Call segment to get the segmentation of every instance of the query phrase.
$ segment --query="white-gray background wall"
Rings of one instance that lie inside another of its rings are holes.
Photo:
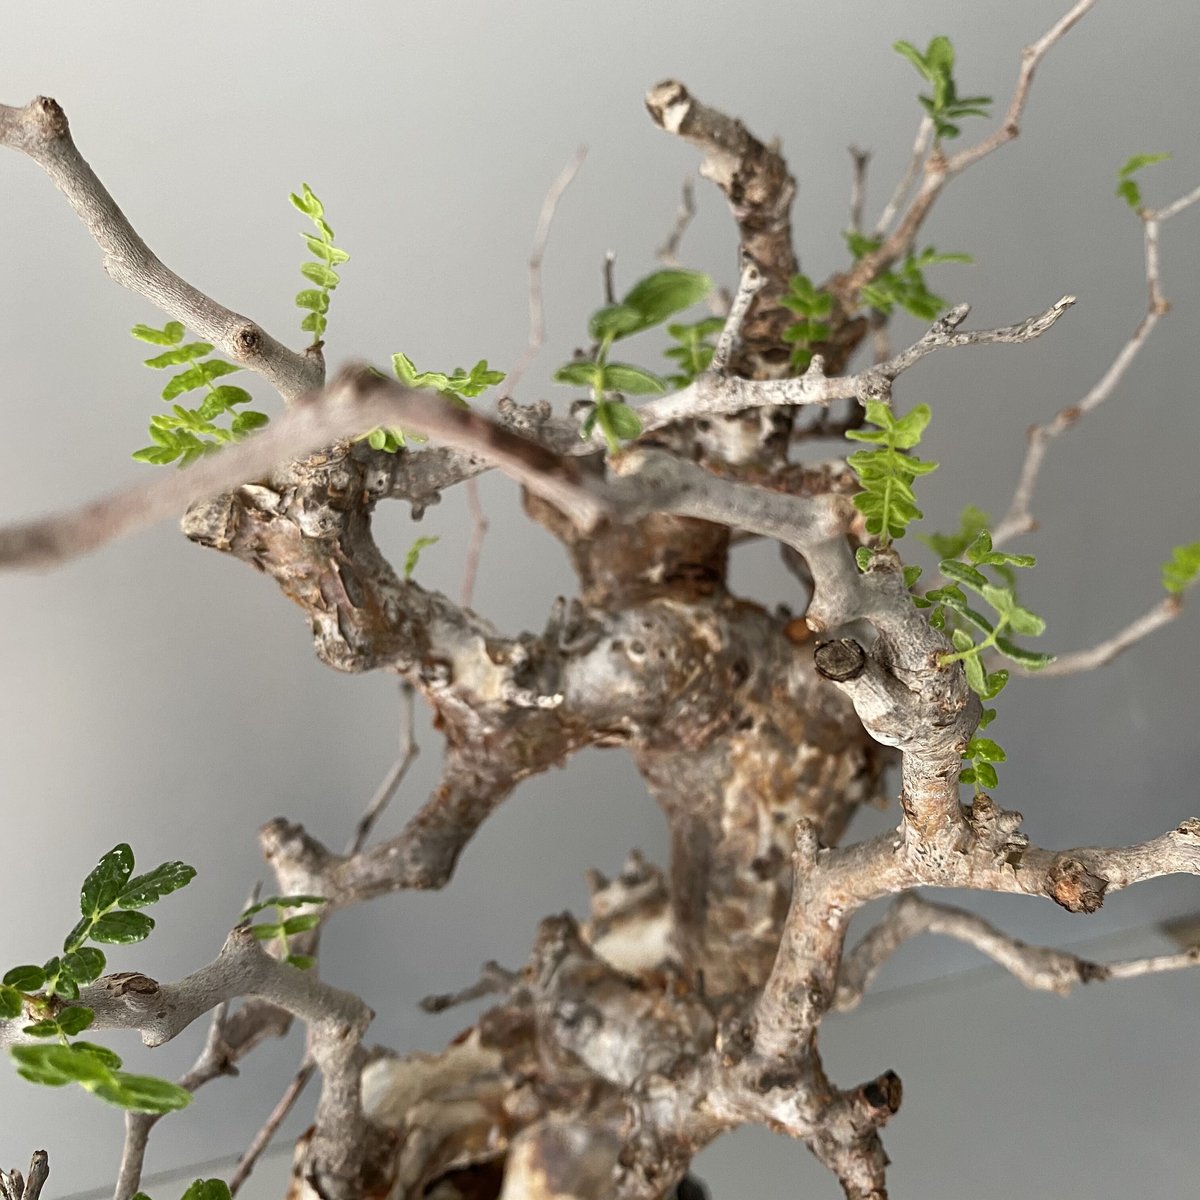
[[[330,361],[407,352],[422,369],[515,361],[526,336],[526,254],[544,190],[580,141],[590,156],[561,207],[545,266],[549,340],[520,397],[557,396],[548,375],[571,352],[599,298],[602,253],[615,248],[620,286],[650,269],[696,154],[654,128],[641,107],[644,88],[670,75],[783,145],[800,185],[794,227],[805,270],[816,279],[842,264],[852,142],[873,150],[867,209],[876,214],[906,159],[919,116],[916,73],[889,46],[946,32],[958,47],[960,89],[1008,100],[1022,47],[1065,11],[1065,0],[1003,3],[742,0],[741,4],[457,0],[331,5],[8,2],[0,13],[0,100],[18,105],[43,92],[65,105],[79,146],[159,256],[199,287],[300,345],[293,299],[303,249],[286,193],[309,180],[351,258],[331,309]],[[75,886],[102,851],[128,839],[144,865],[183,856],[201,872],[187,893],[162,905],[159,934],[143,947],[111,954],[113,965],[173,979],[213,955],[262,869],[252,832],[282,813],[338,845],[394,756],[398,708],[393,680],[339,677],[314,661],[303,621],[266,580],[161,526],[53,573],[0,578],[0,809],[5,837],[0,966],[47,957],[73,922]],[[1173,149],[1174,160],[1145,174],[1146,198],[1163,203],[1200,181],[1197,6],[1100,4],[1042,66],[1020,138],[951,186],[926,232],[936,247],[974,253],[974,266],[940,268],[930,283],[954,300],[974,303],[973,325],[1007,324],[1071,291],[1080,306],[1036,345],[947,352],[905,375],[896,399],[933,406],[928,454],[944,465],[923,487],[930,528],[947,528],[967,501],[999,515],[1012,491],[1028,425],[1083,395],[1129,335],[1144,308],[1139,223],[1113,195],[1116,168],[1133,152]],[[1195,978],[1110,987],[1064,1003],[987,975],[937,988],[921,984],[977,962],[954,946],[917,942],[884,971],[877,1003],[829,1024],[829,1069],[845,1084],[893,1065],[909,1090],[889,1137],[898,1196],[1190,1194],[1186,1173],[1200,1170],[1193,1111]],[[482,959],[520,962],[541,915],[584,903],[583,869],[615,870],[631,845],[663,858],[664,824],[623,756],[591,753],[528,785],[479,834],[444,893],[398,895],[336,919],[326,941],[324,970],[378,1010],[374,1038],[402,1048],[438,1048],[471,1014],[422,1015],[417,998],[469,982]],[[27,160],[0,158],[5,261],[0,296],[1,521],[72,504],[152,470],[131,462],[160,388],[127,328],[162,318],[103,274],[96,248],[51,183]],[[1176,307],[1113,400],[1051,449],[1036,505],[1043,529],[1022,544],[1044,560],[1024,586],[1058,651],[1100,641],[1155,602],[1167,548],[1200,537],[1195,349],[1200,299],[1199,210],[1163,230],[1164,284]],[[1140,840],[1196,812],[1196,612],[1094,677],[1010,684],[994,731],[1011,753],[997,798],[1025,812],[1030,836],[1049,846]],[[117,1163],[121,1117],[87,1096],[28,1086],[0,1071],[0,1162],[50,1149],[54,1196],[109,1184]],[[514,488],[489,477],[482,490],[491,521],[476,604],[504,630],[535,628],[572,579],[557,545],[522,521]],[[182,1167],[238,1151],[288,1078],[300,1051],[295,1040],[261,1050],[240,1080],[215,1083],[154,1137],[152,1167]],[[968,901],[1023,937],[1064,943],[1101,936],[1105,953],[1160,943],[1137,930],[1200,907],[1196,881],[1184,878],[1117,895],[1091,919],[1010,897]],[[833,1195],[804,1150],[761,1133],[732,1138],[704,1156],[719,1196]],[[383,545],[400,555],[418,533],[442,536],[420,562],[421,581],[457,593],[466,542],[463,496],[453,493],[415,528],[402,505],[384,509],[377,523]],[[686,262],[733,281],[735,240],[722,197],[700,182],[700,214],[683,245]],[[767,603],[796,596],[768,546],[738,552],[734,586]],[[437,779],[438,742],[425,727],[422,757],[386,826],[394,831]],[[114,1037],[135,1068],[174,1075],[192,1060],[201,1029],[152,1055]],[[654,367],[659,347],[647,336],[639,360]],[[863,819],[864,833],[895,819],[895,812]],[[969,139],[993,126],[968,120]]]

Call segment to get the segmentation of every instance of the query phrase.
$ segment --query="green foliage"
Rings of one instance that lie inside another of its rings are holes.
[[[932,321],[948,307],[948,302],[942,297],[930,291],[925,280],[924,271],[931,266],[947,263],[971,263],[972,257],[963,253],[939,253],[932,247],[927,247],[916,255],[910,254],[898,268],[880,273],[872,282],[863,286],[859,294],[863,302],[889,315],[898,306],[921,320]],[[844,236],[855,261],[879,248],[882,243],[880,238],[869,238],[848,230]]]
[[[311,956],[292,953],[289,944],[289,937],[316,928],[322,918],[320,913],[310,913],[287,917],[286,909],[326,904],[326,898],[308,895],[293,895],[289,896],[273,896],[250,906],[243,911],[240,919],[244,922],[268,908],[275,908],[278,920],[272,922],[251,924],[250,928],[256,938],[262,941],[279,940],[281,959],[300,970],[309,969],[315,961]]]
[[[171,376],[162,392],[162,398],[169,401],[202,387],[208,390],[199,406],[193,410],[174,403],[170,411],[150,418],[149,434],[153,444],[132,453],[135,460],[161,466],[177,460],[182,468],[231,442],[239,441],[270,420],[265,414],[252,410],[236,411],[237,406],[251,401],[251,395],[240,387],[214,384],[214,380],[240,370],[238,366],[218,358],[209,358],[214,346],[205,342],[184,343],[185,329],[181,323],[172,320],[160,329],[138,323],[130,333],[139,340],[170,348],[145,361],[145,365],[155,369],[183,366],[184,370]],[[231,418],[228,428],[216,423],[226,415]]]
[[[325,219],[323,206],[308,184],[304,182],[301,195],[291,193],[289,198],[292,204],[312,221],[317,231],[315,235],[307,232],[301,233],[315,261],[305,262],[300,268],[302,275],[317,287],[303,289],[296,294],[295,304],[308,311],[301,323],[302,330],[313,333],[312,346],[320,345],[327,326],[327,315],[331,293],[339,284],[341,278],[334,268],[349,259],[348,253],[333,244],[333,231]]]
[[[1200,573],[1200,541],[1173,548],[1171,558],[1162,565],[1162,584],[1168,593],[1178,595],[1195,582]]]
[[[505,373],[488,368],[487,360],[479,360],[468,372],[459,366],[450,374],[432,371],[418,372],[409,357],[399,352],[392,355],[393,371],[400,382],[412,388],[431,388],[459,407],[468,408],[466,398],[475,398],[488,388],[499,384],[505,379]],[[373,449],[394,453],[406,445],[408,435],[399,427],[379,427],[362,436],[359,440],[367,440]]]
[[[407,580],[411,578],[418,564],[421,553],[425,548],[437,543],[440,539],[436,536],[423,536],[417,538],[407,551],[404,562],[404,578]]]
[[[183,1195],[182,1200],[230,1200],[231,1195],[229,1187],[223,1180],[215,1178],[208,1179],[196,1179],[187,1189]],[[139,1191],[131,1200],[151,1200],[147,1194]]]
[[[81,917],[64,941],[62,955],[50,958],[43,966],[23,965],[8,970],[0,983],[0,1017],[14,1021],[26,1013],[34,1019],[21,1029],[25,1035],[48,1042],[15,1046],[10,1050],[19,1074],[33,1082],[55,1087],[75,1083],[113,1104],[136,1111],[161,1114],[189,1104],[190,1094],[169,1081],[122,1072],[122,1060],[110,1050],[86,1041],[69,1041],[93,1024],[94,1010],[71,1002],[79,999],[80,989],[96,981],[104,972],[107,959],[101,950],[83,944],[88,941],[108,944],[131,943],[144,939],[154,927],[154,920],[138,911],[186,885],[195,875],[194,869],[180,862],[167,862],[149,872],[134,877],[134,856],[128,844],[119,844],[104,856],[83,882],[80,898]]]
[[[832,313],[833,297],[829,292],[817,289],[806,275],[798,274],[790,279],[788,290],[780,299],[781,304],[797,315],[799,320],[785,329],[782,336],[785,341],[793,344],[791,363],[799,371],[806,370],[813,356],[812,347],[828,338],[832,329],[826,318]]]
[[[668,380],[632,364],[607,361],[612,343],[664,322],[670,316],[697,303],[713,289],[712,278],[699,272],[665,268],[639,280],[618,303],[606,306],[593,313],[587,326],[595,344],[591,356],[562,365],[554,374],[555,382],[591,389],[593,404],[581,426],[581,437],[587,439],[598,426],[614,454],[622,441],[638,437],[642,427],[636,413],[620,399],[620,394],[652,394],[666,392]],[[703,340],[716,330],[707,321],[690,328],[705,331],[690,334],[686,325],[671,326],[682,345],[667,352],[687,369],[706,355],[705,366],[711,361],[712,353]]]
[[[667,326],[667,334],[679,344],[666,348],[664,355],[678,363],[678,373],[667,377],[666,381],[671,387],[681,388],[687,386],[707,370],[711,364],[716,347],[710,339],[724,328],[724,319],[717,317],[710,317],[691,324],[672,323]]]
[[[994,551],[989,530],[978,528],[969,544],[956,552],[966,558],[946,557],[938,565],[943,576],[952,582],[913,599],[918,606],[931,608],[930,625],[948,630],[954,651],[941,657],[941,666],[961,661],[969,687],[986,703],[1000,693],[1010,677],[1007,670],[986,671],[983,654],[992,649],[1029,670],[1039,670],[1053,661],[1053,655],[1028,650],[1012,641],[1009,635],[1040,636],[1045,630],[1045,621],[1017,602],[1012,577],[1014,568],[1030,568],[1036,564],[1034,556]],[[1004,751],[991,739],[975,736],[962,756],[971,764],[962,771],[960,782],[973,784],[977,791],[997,786],[995,763],[1005,761]],[[961,535],[934,535],[927,541],[949,547],[957,546]],[[967,591],[982,599],[995,615],[988,618],[968,601]],[[977,508],[966,509],[961,523],[964,531],[982,516]],[[985,709],[979,728],[985,728],[995,716],[995,710]]]
[[[1142,198],[1139,185],[1133,176],[1145,167],[1156,164],[1171,158],[1169,153],[1134,154],[1118,171],[1118,183],[1115,194],[1124,199],[1130,208],[1137,212],[1142,206]]]
[[[934,123],[935,138],[939,141],[957,137],[961,131],[956,122],[968,116],[987,117],[992,98],[985,96],[959,97],[953,75],[955,54],[951,41],[944,36],[934,36],[923,55],[912,43],[898,40],[892,47],[910,61],[922,77],[931,85],[933,95],[921,95],[918,99]]]
[[[854,497],[854,503],[865,516],[867,532],[878,538],[881,548],[903,536],[907,525],[923,515],[916,505],[912,484],[917,476],[927,474],[936,469],[938,463],[922,461],[906,452],[918,445],[931,414],[927,405],[919,405],[898,419],[888,406],[877,401],[867,403],[867,420],[879,429],[849,431],[846,436],[852,440],[874,444],[875,449],[854,451],[847,459],[864,490]]]
[[[953,534],[932,533],[927,535],[920,535],[920,539],[936,553],[939,558],[956,558],[961,556],[969,545],[976,540],[980,532],[990,529],[990,518],[987,514],[974,505],[967,505],[960,515],[959,531]]]

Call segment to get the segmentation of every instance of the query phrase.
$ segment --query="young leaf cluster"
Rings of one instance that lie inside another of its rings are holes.
[[[829,337],[832,328],[826,319],[832,313],[833,297],[829,292],[816,288],[806,275],[798,274],[789,281],[788,289],[779,302],[798,316],[797,322],[787,327],[782,334],[784,341],[792,344],[791,365],[801,372],[807,368],[813,356],[813,347]]]
[[[992,98],[985,96],[959,97],[953,75],[955,52],[949,39],[944,36],[934,36],[923,54],[911,43],[903,40],[894,43],[893,48],[911,62],[918,72],[931,85],[932,95],[920,95],[919,100],[934,124],[935,140],[940,141],[960,136],[960,127],[955,123],[968,116],[987,117]]]
[[[667,381],[660,376],[628,363],[608,361],[613,343],[662,323],[669,317],[697,303],[713,289],[712,278],[702,273],[678,269],[663,269],[639,280],[620,301],[593,312],[588,326],[594,345],[590,356],[563,365],[555,372],[554,381],[591,390],[592,405],[581,427],[581,437],[587,439],[598,426],[614,454],[622,441],[638,437],[642,425],[635,411],[623,402],[622,394],[657,394],[667,390]],[[691,339],[698,346],[708,332]]]
[[[1173,548],[1171,558],[1162,565],[1162,582],[1166,591],[1173,595],[1179,595],[1196,581],[1200,574],[1200,541]]]
[[[1118,183],[1115,194],[1125,200],[1129,207],[1136,212],[1143,206],[1139,183],[1132,177],[1145,167],[1156,164],[1171,158],[1170,153],[1148,153],[1133,155],[1118,171]]]
[[[724,326],[724,319],[717,317],[710,317],[691,324],[672,323],[667,326],[667,334],[678,344],[668,347],[663,354],[677,363],[677,373],[666,377],[666,381],[671,387],[684,388],[709,369],[716,349],[715,345],[710,339],[721,332]]]
[[[944,298],[930,291],[924,276],[925,268],[946,263],[970,263],[974,260],[964,252],[939,253],[931,245],[915,255],[910,253],[898,268],[880,273],[871,283],[863,286],[860,292],[861,301],[888,315],[898,306],[921,320],[932,321],[950,306]],[[847,231],[844,235],[851,253],[856,261],[882,244],[881,239]]]
[[[982,659],[985,652],[993,649],[1027,669],[1038,670],[1053,662],[1054,655],[1032,651],[1013,642],[1010,635],[1041,636],[1046,622],[1016,601],[1013,568],[1030,568],[1036,564],[1035,556],[1011,554],[993,549],[990,531],[981,527],[962,552],[963,558],[947,557],[940,562],[939,571],[951,582],[913,600],[920,607],[931,607],[930,625],[948,630],[954,651],[941,657],[942,666],[961,661],[969,687],[986,703],[1000,693],[1010,678],[1006,668],[988,672]],[[995,763],[1005,761],[1004,751],[991,739],[975,736],[962,756],[969,764],[960,775],[961,782],[974,784],[977,791],[997,786]],[[983,600],[995,615],[987,617],[971,604],[967,592]],[[985,708],[979,729],[986,728],[995,716],[995,709]],[[936,535],[950,542],[956,535]],[[970,518],[964,513],[964,528]],[[973,516],[979,510],[967,510]]]
[[[193,868],[179,861],[167,862],[144,874],[133,876],[134,856],[128,844],[120,844],[104,855],[82,884],[80,903],[81,917],[64,941],[62,954],[51,957],[41,966],[27,964],[10,969],[0,982],[0,1017],[13,1020],[25,1014],[33,1018],[22,1030],[27,1036],[43,1040],[10,1049],[19,1074],[29,1081],[55,1087],[74,1083],[124,1109],[161,1114],[189,1104],[190,1094],[170,1081],[123,1072],[121,1058],[103,1046],[73,1038],[93,1024],[94,1010],[78,1003],[80,988],[95,982],[106,969],[104,952],[84,943],[126,944],[144,940],[154,928],[154,920],[140,910],[185,886],[196,875]]]
[[[205,389],[206,393],[196,409],[173,403],[169,412],[152,416],[148,430],[152,444],[133,453],[134,460],[160,465],[178,460],[180,467],[186,467],[203,455],[214,452],[227,443],[238,441],[269,422],[266,414],[252,410],[236,411],[237,406],[251,402],[252,396],[242,388],[225,384],[215,385],[215,380],[241,370],[234,364],[211,356],[214,346],[205,342],[184,343],[185,329],[181,323],[172,320],[161,329],[138,323],[130,333],[139,340],[168,348],[161,353],[144,361],[146,366],[156,369],[184,367],[169,379],[162,392],[162,398],[168,402],[193,391]],[[217,423],[226,417],[231,418],[228,427]]]
[[[289,937],[315,928],[322,918],[320,913],[310,913],[287,917],[286,909],[325,904],[327,898],[307,895],[274,896],[247,907],[240,917],[243,922],[269,908],[276,908],[277,921],[251,924],[250,930],[259,941],[278,940],[281,960],[299,969],[306,970],[312,967],[315,961],[311,956],[291,953],[289,943]]]
[[[908,525],[923,515],[917,506],[912,486],[916,477],[930,473],[937,468],[938,463],[923,461],[907,452],[919,444],[931,415],[928,405],[919,405],[898,419],[885,403],[870,400],[867,405],[867,421],[879,428],[872,430],[852,430],[847,433],[848,439],[873,444],[874,449],[854,451],[846,460],[857,476],[863,490],[854,497],[855,506],[864,514],[867,532],[878,538],[881,548],[903,536]]]
[[[231,1200],[231,1195],[229,1187],[223,1180],[216,1178],[196,1179],[186,1190],[181,1200]],[[144,1192],[138,1191],[131,1200],[150,1200],[149,1196]]]
[[[411,360],[403,352],[392,355],[393,371],[400,382],[412,388],[432,388],[458,407],[467,408],[466,398],[473,398],[504,380],[505,373],[489,369],[487,360],[479,360],[469,372],[457,367],[452,374],[430,371],[418,372]],[[407,434],[400,427],[379,427],[362,436],[374,449],[394,453],[405,446]]]
[[[316,287],[302,289],[296,296],[295,304],[308,311],[301,323],[302,330],[313,333],[312,346],[320,345],[327,326],[327,315],[331,293],[338,285],[341,278],[334,268],[349,259],[348,253],[333,244],[334,233],[325,218],[323,206],[308,184],[304,182],[301,195],[290,193],[290,201],[298,210],[310,218],[316,229],[316,234],[305,232],[301,234],[315,260],[301,264],[300,273]]]

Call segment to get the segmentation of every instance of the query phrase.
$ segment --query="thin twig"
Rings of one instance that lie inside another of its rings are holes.
[[[347,856],[355,855],[363,850],[375,825],[395,794],[419,753],[414,726],[415,716],[414,693],[412,685],[402,681],[400,688],[402,717],[398,756],[372,798],[359,822],[346,850]]]
[[[856,146],[850,146],[848,150],[852,158],[853,166],[849,215],[850,229],[855,233],[861,233],[865,198],[865,190],[868,165],[872,154]]]
[[[882,211],[873,231],[873,237],[881,237],[885,235],[901,206],[906,200],[917,176],[929,147],[933,131],[933,123],[931,118],[927,116],[921,120],[907,166],[893,193]]]
[[[602,270],[604,303],[611,306],[616,304],[615,281],[615,270],[616,252],[610,249],[605,252]]]
[[[676,268],[681,266],[679,251],[683,237],[696,214],[694,187],[694,180],[692,176],[687,176],[682,185],[680,206],[677,212],[674,224],[667,238],[657,251],[656,256],[665,267]]]
[[[310,1080],[316,1068],[315,1062],[310,1058],[306,1058],[265,1121],[239,1159],[229,1180],[230,1196],[235,1196],[252,1172],[257,1162],[292,1109]]]
[[[519,381],[539,351],[544,341],[545,333],[542,281],[542,263],[554,216],[562,196],[582,165],[587,153],[586,147],[581,146],[572,156],[551,185],[543,202],[536,228],[528,264],[529,272],[529,299],[530,327],[528,341],[516,364],[509,372],[506,381],[506,395],[512,396]]]
[[[1182,610],[1182,602],[1179,596],[1169,595],[1114,636],[1089,649],[1057,657],[1054,661],[1037,671],[1024,671],[1029,676],[1064,676],[1092,670],[1107,664],[1125,650],[1177,617]]]
[[[1200,187],[1192,192],[1160,210],[1142,209],[1140,215],[1144,223],[1144,252],[1147,307],[1134,330],[1102,376],[1081,400],[1060,410],[1050,421],[1031,427],[1028,433],[1028,447],[1009,509],[994,531],[993,543],[999,545],[1017,535],[1034,530],[1037,525],[1030,506],[1049,442],[1077,423],[1081,417],[1106,401],[1121,382],[1158,322],[1169,311],[1170,305],[1161,292],[1158,240],[1161,222],[1200,201]]]
[[[765,284],[765,278],[755,262],[748,260],[743,266],[737,291],[734,297],[710,364],[709,370],[718,375],[723,375],[727,370],[732,357],[743,321],[755,297]]]
[[[472,523],[464,566],[463,580],[460,595],[460,604],[465,608],[471,607],[483,545],[489,528],[489,522],[480,501],[479,483],[477,478],[467,479],[465,491],[468,509]]]
[[[502,967],[496,961],[488,961],[482,966],[479,978],[473,984],[456,992],[430,995],[423,998],[420,1002],[420,1008],[429,1013],[438,1013],[489,995],[506,992],[520,979],[519,972],[514,972]]]

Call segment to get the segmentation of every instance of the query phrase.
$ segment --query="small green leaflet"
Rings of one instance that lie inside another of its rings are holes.
[[[1162,584],[1166,591],[1173,595],[1179,595],[1194,583],[1200,573],[1200,541],[1173,547],[1171,558],[1162,565]]]
[[[410,580],[418,564],[421,553],[426,547],[436,544],[440,539],[436,536],[423,536],[417,538],[410,547],[406,554],[404,562],[404,579]]]
[[[83,1041],[71,1045],[53,1044],[17,1045],[10,1050],[21,1076],[29,1081],[53,1087],[76,1083],[104,1100],[130,1110],[148,1113],[165,1113],[185,1107],[191,1100],[190,1093],[168,1081],[151,1077],[126,1073],[120,1070],[121,1060],[104,1048]]]
[[[1134,154],[1118,171],[1118,183],[1115,194],[1124,200],[1132,210],[1137,211],[1143,206],[1139,183],[1132,177],[1143,168],[1171,159],[1171,153]]]
[[[327,903],[326,898],[312,895],[293,895],[289,896],[272,896],[249,907],[241,914],[244,921],[270,907],[275,908],[280,919],[274,922],[252,924],[249,929],[259,941],[280,940],[283,960],[300,970],[307,970],[315,963],[313,956],[291,953],[287,938],[316,928],[323,918],[320,912],[302,914],[288,918],[284,916],[285,910],[296,907],[317,906]],[[415,566],[415,556],[409,552]]]

